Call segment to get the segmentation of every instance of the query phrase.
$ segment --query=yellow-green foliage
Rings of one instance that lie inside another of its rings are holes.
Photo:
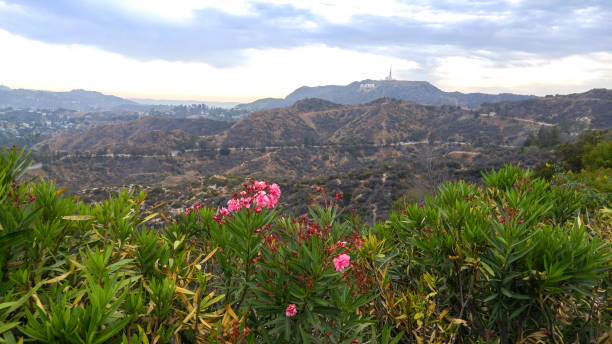
[[[606,141],[602,141],[595,145],[584,145],[585,153],[582,159],[583,164],[585,168],[590,169],[605,168],[609,169],[612,168],[612,143],[611,139]]]

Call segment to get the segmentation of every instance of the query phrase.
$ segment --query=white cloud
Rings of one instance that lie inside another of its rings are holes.
[[[490,92],[510,92],[543,95],[553,93],[583,92],[587,89],[597,87],[610,88],[612,84],[612,53],[606,52],[599,52],[586,54],[570,56],[551,60],[539,58],[528,54],[516,54],[520,56],[516,61],[502,65],[483,57],[474,57],[452,56],[437,59],[437,66],[432,74],[438,80],[437,84],[443,88],[451,90]]]
[[[246,51],[247,58],[242,66],[233,68],[217,69],[205,63],[190,63],[156,60],[143,62],[88,46],[51,44],[35,41],[0,30],[0,42],[3,52],[0,56],[0,83],[12,87],[64,90],[79,88],[102,91],[126,96],[216,100],[243,99],[253,99],[266,96],[284,96],[302,85],[343,84],[366,78],[381,78],[385,76],[388,66],[392,64],[396,72],[419,68],[418,64],[412,61],[371,53],[364,53],[318,45],[305,46],[287,50],[279,49],[258,50],[252,49]]]
[[[583,27],[587,28],[596,27],[599,22],[605,20],[602,14],[602,10],[600,8],[593,6],[588,7],[574,10],[575,20],[577,24]]]

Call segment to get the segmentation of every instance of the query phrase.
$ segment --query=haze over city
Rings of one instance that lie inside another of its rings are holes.
[[[500,93],[507,92],[538,95],[579,92],[594,88],[611,88],[612,73],[612,3],[605,1],[410,1],[259,1],[246,0],[216,1],[106,0],[68,1],[0,0],[0,84],[15,88],[55,90],[88,89],[130,98],[185,99],[220,101],[249,101],[264,97],[283,97],[298,87],[349,83],[356,80],[384,78],[392,65],[394,78],[405,80],[425,80],[447,91]]]

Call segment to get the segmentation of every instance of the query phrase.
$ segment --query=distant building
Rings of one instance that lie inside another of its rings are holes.
[[[487,117],[495,117],[497,115],[496,112],[491,112],[489,113],[481,113],[480,116]]]

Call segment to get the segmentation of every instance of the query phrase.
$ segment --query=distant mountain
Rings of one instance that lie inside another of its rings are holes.
[[[10,107],[17,108],[48,109],[58,109],[60,108],[73,110],[84,111],[106,109],[130,108],[139,105],[138,103],[118,97],[110,95],[106,95],[99,92],[82,90],[74,90],[66,92],[57,92],[37,90],[19,89],[12,89],[5,86],[0,86],[0,108]]]
[[[548,123],[558,125],[563,129],[567,127],[575,127],[577,123],[582,127],[600,129],[612,128],[612,90],[606,89],[592,89],[592,90],[582,93],[541,97],[511,102],[502,102],[491,104],[485,103],[479,108],[479,112],[493,112],[501,116],[523,119]]]
[[[97,151],[103,149],[114,151],[143,151],[149,148],[164,152],[184,145],[181,141],[193,141],[194,137],[207,137],[215,147],[239,147],[262,148],[268,146],[312,145],[395,144],[427,140],[443,142],[463,142],[478,145],[520,145],[529,134],[535,132],[541,127],[559,126],[563,131],[575,133],[585,129],[603,129],[612,128],[612,90],[596,89],[583,93],[559,96],[542,97],[495,103],[486,103],[473,110],[451,105],[434,106],[388,98],[379,98],[365,104],[343,105],[316,98],[300,99],[291,106],[255,112],[235,123],[208,119],[196,119],[149,116],[137,120],[102,126],[74,135],[60,135],[44,142],[51,151]]]
[[[499,117],[495,118],[481,116],[476,112],[449,105],[437,106],[425,105],[388,98],[380,98],[367,104],[351,105],[341,105],[318,99],[309,98],[296,102],[292,107],[273,109],[253,113],[235,124],[220,136],[220,140],[227,145],[240,145],[261,147],[269,146],[311,144],[318,145],[338,144],[345,145],[405,143],[425,140],[492,143],[499,144],[515,144],[529,133],[530,123],[515,121]]]
[[[253,113],[235,124],[223,133],[222,141],[228,145],[272,146],[298,144],[358,144],[365,143],[380,144],[427,140],[465,142],[485,144],[520,145],[527,135],[540,127],[557,125],[566,132],[578,132],[584,129],[603,129],[612,128],[612,90],[598,89],[583,93],[551,97],[531,98],[522,100],[485,104],[473,110],[451,105],[434,106],[382,97],[366,104],[352,105],[338,105],[322,99],[311,98],[300,100],[290,107],[272,109]]]
[[[445,92],[425,81],[374,80],[367,80],[353,82],[345,86],[333,85],[312,87],[302,86],[283,99],[279,98],[269,98],[261,99],[251,103],[237,105],[235,108],[252,112],[275,108],[292,106],[298,100],[309,98],[318,98],[345,105],[365,104],[379,98],[384,97],[430,105],[451,105],[469,108],[475,108],[484,103],[519,100],[529,98],[530,96],[505,93],[496,95],[480,93]]]
[[[35,172],[71,190],[137,183],[163,186],[176,185],[179,191],[170,198],[174,208],[197,203],[220,204],[225,186],[232,190],[246,178],[253,178],[273,180],[296,196],[291,202],[308,205],[312,186],[322,186],[333,193],[342,192],[347,206],[360,210],[377,205],[377,214],[386,214],[395,199],[424,188],[433,188],[442,181],[460,175],[480,177],[480,170],[501,166],[509,161],[530,167],[549,158],[546,150],[519,150],[512,147],[520,147],[528,136],[552,125],[560,125],[560,135],[567,137],[584,129],[604,129],[612,119],[612,95],[610,90],[593,90],[581,94],[488,104],[474,110],[449,105],[435,106],[384,98],[360,105],[342,105],[319,99],[306,99],[296,102],[293,106],[252,113],[236,123],[152,116],[133,121],[100,127],[74,135],[62,135],[41,143],[46,144],[37,153],[45,166]],[[90,156],[83,151],[99,153],[122,153],[130,156]],[[71,154],[58,161],[52,151],[65,151]],[[210,188],[205,186],[200,177],[210,178]],[[167,155],[174,150],[183,151],[173,157]]]

